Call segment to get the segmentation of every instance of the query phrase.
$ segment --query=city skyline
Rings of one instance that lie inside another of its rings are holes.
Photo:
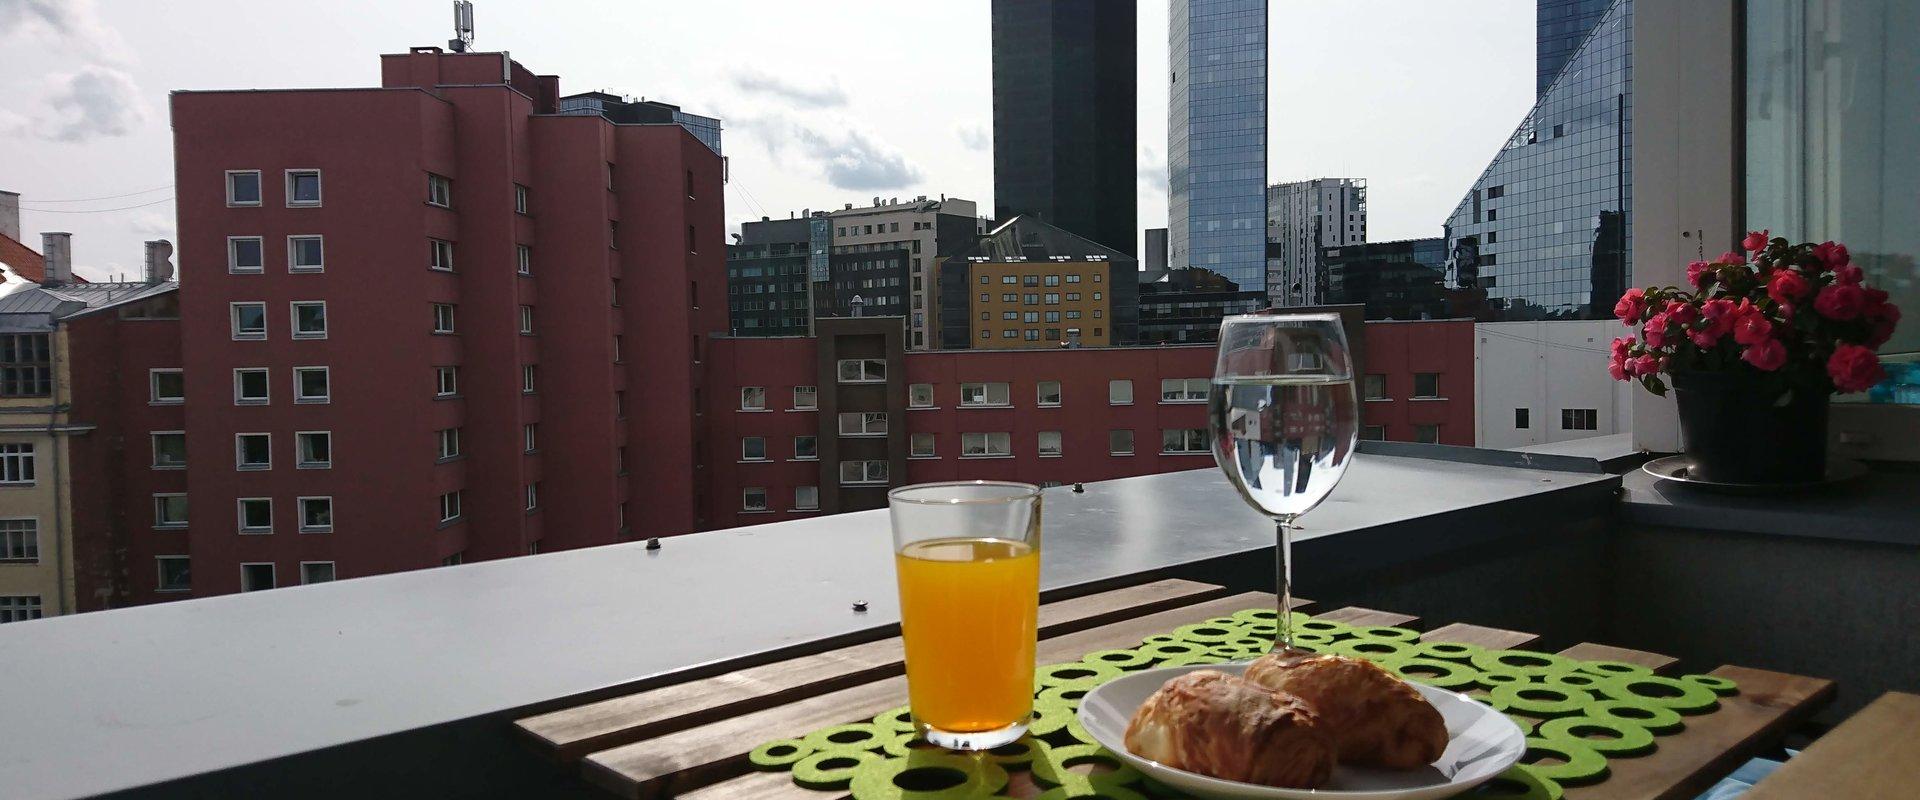
[[[666,11],[642,25],[612,8],[571,7],[563,11],[492,1],[477,8],[477,50],[509,50],[516,59],[574,79],[566,93],[603,90],[677,104],[689,112],[721,118],[727,130],[731,181],[725,191],[729,229],[746,220],[885,197],[947,194],[992,204],[990,23],[987,4],[903,9],[876,2],[826,22],[801,10],[739,2],[734,10]],[[176,237],[170,197],[171,136],[164,108],[170,90],[364,85],[374,80],[368,57],[443,42],[451,32],[443,3],[419,5],[272,9],[245,17],[115,3],[65,3],[48,22],[31,4],[0,7],[0,41],[40,68],[0,77],[0,141],[24,156],[0,167],[0,188],[21,192],[25,243],[35,245],[40,231],[72,231],[79,274],[92,279],[138,272],[142,240]],[[1269,183],[1332,174],[1366,174],[1374,183],[1371,232],[1380,239],[1436,235],[1439,224],[1533,100],[1534,9],[1527,0],[1478,0],[1468,14],[1405,2],[1276,7],[1273,18]],[[1165,225],[1166,2],[1142,0],[1139,9],[1139,224],[1142,229]],[[1329,69],[1347,60],[1338,37],[1306,42],[1289,30],[1364,30],[1372,63],[1367,71]],[[889,29],[939,30],[954,44],[941,48],[941,69],[898,69],[929,51],[910,37],[879,36]],[[285,40],[290,30],[314,47],[300,58],[260,59],[255,48],[219,48],[217,42]],[[925,96],[925,81],[937,83],[940,113],[899,113],[900,98]],[[1290,110],[1336,102],[1350,111],[1289,125]],[[1447,102],[1443,89],[1468,80],[1477,88],[1469,105]],[[1417,139],[1365,108],[1419,120]],[[857,36],[860,48],[817,47],[818,37]],[[641,49],[629,45],[634,31],[668,32]],[[122,209],[111,213],[46,213],[38,210]],[[747,58],[727,45],[755,42]],[[698,27],[718,17],[730,25]]]

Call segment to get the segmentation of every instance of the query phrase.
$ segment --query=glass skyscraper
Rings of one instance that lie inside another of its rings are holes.
[[[1267,0],[1172,0],[1170,5],[1169,204],[1169,266],[1175,270],[1191,268],[1216,274],[1218,281],[1203,281],[1265,300],[1267,101]]]
[[[1613,4],[1612,0],[1537,0],[1536,29],[1536,66],[1537,80],[1536,97],[1542,96],[1581,45]]]
[[[1446,226],[1450,286],[1465,292],[1454,296],[1484,295],[1483,319],[1506,320],[1606,318],[1631,277],[1632,0],[1616,0],[1450,216]]]

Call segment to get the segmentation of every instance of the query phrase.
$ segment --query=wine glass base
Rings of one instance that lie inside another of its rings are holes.
[[[957,732],[941,730],[922,723],[917,726],[921,735],[927,742],[946,749],[961,751],[975,751],[990,750],[1013,742],[1025,735],[1028,729],[1028,722],[1024,720],[1018,723],[994,730],[971,732]]]

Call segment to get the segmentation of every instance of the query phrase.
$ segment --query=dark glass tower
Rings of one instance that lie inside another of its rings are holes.
[[[1003,221],[1024,213],[1129,255],[1137,253],[1136,169],[1137,149],[1136,9],[1134,0],[996,0],[992,2],[995,217]]]
[[[1612,5],[1612,0],[1537,0],[1536,26],[1537,76],[1537,97],[1542,96],[1570,59]]]

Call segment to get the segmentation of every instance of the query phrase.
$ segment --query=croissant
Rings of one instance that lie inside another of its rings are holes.
[[[1297,698],[1269,691],[1240,678],[1219,671],[1201,670],[1184,674],[1166,682],[1134,713],[1123,740],[1129,751],[1168,766],[1228,780],[1291,788],[1316,788],[1329,778],[1335,762],[1335,747],[1312,711]]]
[[[1244,674],[1247,680],[1271,690],[1296,695],[1315,711],[1335,741],[1341,763],[1406,770],[1429,764],[1440,758],[1450,739],[1442,716],[1418,691],[1370,660],[1334,655],[1303,657],[1271,653],[1251,663]]]

